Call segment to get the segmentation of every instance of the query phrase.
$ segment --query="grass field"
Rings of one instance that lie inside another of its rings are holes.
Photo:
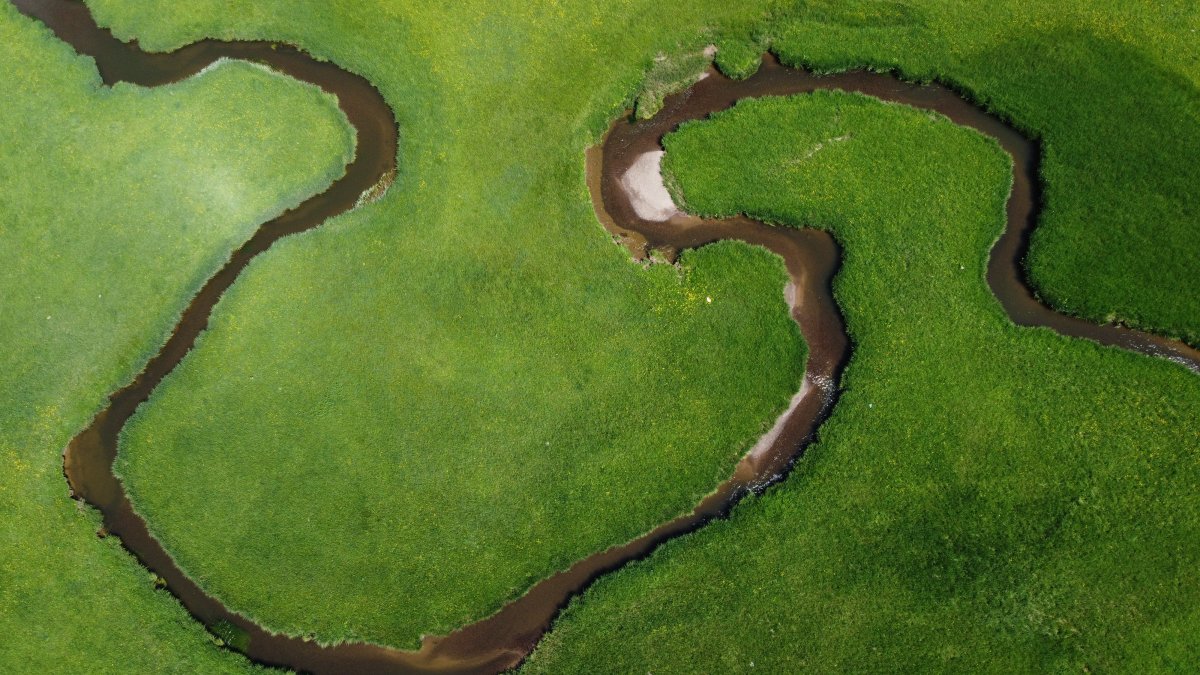
[[[0,115],[0,388],[0,668],[8,672],[212,671],[240,669],[245,662],[214,648],[207,634],[112,540],[97,539],[98,516],[70,501],[62,470],[62,451],[70,437],[98,410],[108,392],[126,383],[163,341],[187,299],[258,223],[323,187],[340,174],[353,146],[343,115],[320,92],[247,65],[224,65],[182,85],[165,89],[101,88],[93,66],[3,2],[0,6],[0,77],[5,93]]]
[[[419,633],[444,631],[489,612],[542,576],[685,509],[726,474],[737,455],[794,391],[804,350],[782,310],[780,265],[758,250],[717,246],[685,257],[683,269],[633,266],[596,224],[583,183],[583,151],[639,93],[645,72],[647,109],[708,42],[719,43],[721,67],[745,74],[768,45],[788,61],[833,68],[865,64],[950,80],[1044,141],[1047,213],[1033,245],[1032,275],[1045,296],[1066,310],[1101,319],[1111,316],[1200,342],[1200,297],[1180,285],[1200,276],[1196,219],[1200,16],[1193,3],[999,2],[983,6],[925,2],[606,3],[572,0],[495,9],[494,3],[437,3],[201,0],[189,3],[90,1],[102,21],[151,48],[168,49],[204,36],[289,40],[371,79],[394,107],[401,130],[400,175],[386,199],[277,247],[253,265],[217,309],[213,329],[130,428],[120,461],[137,504],[180,562],[220,597],[271,626],[328,640],[356,636],[412,647]],[[939,184],[940,228],[889,212],[889,228],[866,228],[871,203],[823,202],[849,256],[839,291],[863,348],[824,444],[787,486],[738,510],[735,517],[606,582],[571,614],[533,663],[546,668],[599,654],[641,665],[658,634],[662,658],[739,658],[762,641],[755,618],[771,616],[818,660],[869,636],[896,662],[917,663],[934,645],[979,647],[973,658],[1040,656],[1068,661],[1074,648],[1152,654],[1158,644],[1186,649],[1187,622],[1171,612],[1195,597],[1194,579],[1161,542],[1190,542],[1194,525],[1192,437],[1168,437],[1195,415],[1196,386],[1170,366],[1008,327],[979,279],[1003,192],[1003,164],[992,145],[942,124],[866,106],[862,134],[906,131],[890,148],[946,137],[941,162],[903,166]],[[37,447],[54,453],[127,369],[78,384],[80,414],[65,417]],[[783,218],[817,213],[790,184],[763,187],[761,206]],[[790,573],[746,597],[730,582],[767,568]],[[70,345],[83,364],[121,359],[99,339]],[[813,178],[845,197],[851,184],[854,160]],[[715,154],[695,160],[734,182],[751,169]],[[732,194],[702,186],[687,194],[697,208],[723,208]],[[1145,525],[1158,547],[1103,548]],[[13,369],[22,386],[59,386],[56,373]],[[147,633],[146,643],[183,644],[190,627]],[[220,160],[306,165],[259,150]],[[168,322],[201,270],[159,305]],[[60,102],[60,92],[22,92],[30,111]],[[130,364],[163,336],[149,320]],[[897,277],[900,263],[934,265],[928,278]],[[282,153],[322,142],[283,131]],[[871,510],[899,484],[898,511]],[[246,81],[221,100],[228,105],[260,88]],[[28,631],[55,623],[44,614],[16,621]],[[119,265],[113,283],[150,282]],[[192,243],[190,255],[218,255],[221,246]],[[920,292],[951,305],[900,303]],[[920,321],[945,323],[945,333],[910,330]],[[1131,631],[1127,643],[1103,643],[1122,626]],[[77,611],[75,632],[100,632]],[[65,599],[71,582],[41,580]],[[309,184],[270,175],[266,187]],[[900,181],[884,196],[905,207]],[[151,205],[131,205],[141,228]],[[670,595],[674,583],[696,588],[690,596]],[[188,669],[184,652],[160,657]],[[36,410],[32,393],[12,409]],[[115,555],[89,539],[90,555]],[[864,425],[885,404],[889,419]],[[1125,561],[1146,566],[1118,577]],[[633,640],[621,627],[651,629]],[[1098,529],[1099,541],[1071,538]],[[1018,383],[1022,367],[1039,375]]]
[[[821,430],[821,438],[783,486],[737,508],[731,519],[670,544],[649,559],[604,579],[571,606],[525,669],[531,672],[644,672],[708,672],[885,671],[1031,672],[1092,671],[1188,671],[1200,665],[1195,643],[1200,599],[1200,429],[1200,378],[1173,364],[1011,325],[983,282],[989,246],[1002,230],[1009,175],[1008,157],[991,141],[920,111],[841,93],[753,101],[668,136],[666,163],[693,211],[714,215],[747,213],[782,223],[827,227],[845,246],[845,265],[834,286],[856,346],[836,412]]]

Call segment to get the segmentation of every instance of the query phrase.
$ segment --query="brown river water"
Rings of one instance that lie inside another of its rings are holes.
[[[647,555],[667,540],[695,530],[726,513],[743,496],[780,480],[814,437],[836,401],[837,383],[852,348],[830,288],[842,255],[832,236],[817,230],[772,227],[746,218],[707,220],[680,213],[660,222],[640,219],[620,180],[643,153],[661,150],[661,138],[684,121],[703,118],[743,98],[842,89],[931,110],[997,139],[1014,160],[1014,184],[1005,232],[992,251],[986,280],[1012,319],[1018,325],[1047,326],[1063,334],[1167,358],[1200,373],[1200,352],[1183,344],[1119,326],[1094,324],[1059,314],[1042,305],[1025,284],[1022,262],[1038,207],[1037,145],[944,86],[909,84],[889,75],[861,72],[821,76],[782,66],[768,54],[759,73],[747,81],[734,82],[714,71],[688,91],[668,98],[663,110],[651,120],[633,123],[626,119],[616,121],[602,144],[587,151],[587,181],[599,221],[640,260],[654,250],[671,260],[682,250],[729,238],[763,246],[783,257],[791,279],[786,296],[810,350],[803,387],[772,429],[738,464],[733,475],[691,511],[630,542],[597,553],[546,579],[490,617],[442,637],[425,637],[420,650],[408,651],[367,644],[320,645],[315,642],[270,633],[205,593],[177,567],[132,507],[112,469],[121,429],[154,388],[177,366],[206,327],[214,305],[252,259],[281,237],[309,229],[355,206],[364,194],[377,195],[396,172],[397,130],[394,115],[378,91],[365,79],[279,43],[200,41],[168,54],[149,54],[98,27],[86,7],[76,0],[11,0],[21,12],[39,20],[80,53],[94,57],[103,81],[155,86],[185,79],[223,57],[257,62],[333,93],[357,133],[356,155],[346,174],[327,190],[261,226],[190,302],[167,342],[133,381],[112,395],[106,408],[70,443],[64,454],[64,471],[74,496],[101,510],[104,520],[103,536],[115,535],[138,560],[165,581],[165,587],[205,626],[230,623],[248,634],[247,656],[259,663],[315,673],[498,672],[516,666],[531,652],[565,604],[599,576]]]

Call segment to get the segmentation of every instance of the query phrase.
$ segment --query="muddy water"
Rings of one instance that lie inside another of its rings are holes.
[[[588,183],[599,220],[640,258],[657,249],[670,258],[681,250],[724,239],[737,239],[766,247],[783,257],[791,279],[786,295],[811,351],[803,387],[771,430],[738,465],[733,475],[690,512],[633,541],[596,554],[541,582],[493,616],[444,637],[427,638],[415,653],[359,643],[324,647],[301,639],[272,635],[205,594],[172,561],[134,511],[112,469],[120,429],[161,380],[180,362],[206,324],[215,303],[250,261],[280,237],[317,226],[327,218],[352,208],[364,194],[375,195],[395,172],[396,124],[387,103],[366,80],[286,46],[265,42],[201,41],[168,55],[148,54],[97,27],[83,4],[70,0],[11,0],[24,13],[40,20],[81,53],[94,56],[104,82],[129,81],[150,87],[184,79],[223,57],[260,62],[333,93],[358,133],[357,154],[346,175],[325,192],[260,227],[190,302],[169,340],[135,380],[112,396],[108,406],[65,450],[64,469],[74,495],[98,507],[104,515],[104,535],[113,534],[207,627],[228,621],[250,637],[246,654],[257,662],[313,672],[496,672],[517,665],[535,646],[563,605],[598,576],[652,552],[658,545],[726,513],[741,496],[778,480],[803,450],[836,401],[836,383],[851,348],[830,290],[841,256],[837,245],[825,232],[770,227],[748,219],[704,220],[680,213],[661,223],[639,219],[619,180],[642,153],[659,150],[662,136],[686,120],[701,118],[742,98],[842,88],[938,111],[998,139],[1015,160],[1014,192],[1008,207],[1008,227],[992,253],[987,280],[1016,324],[1048,326],[1063,333],[1170,358],[1200,372],[1200,354],[1184,345],[1115,326],[1098,326],[1059,315],[1042,306],[1024,285],[1020,264],[1036,214],[1037,147],[943,87],[910,85],[884,75],[853,73],[823,78],[783,67],[769,57],[756,77],[735,83],[714,73],[688,92],[670,97],[656,119],[635,124],[617,121],[602,145],[587,152]]]

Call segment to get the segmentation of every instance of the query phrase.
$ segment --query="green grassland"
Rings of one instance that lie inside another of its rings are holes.
[[[257,224],[328,185],[342,170],[353,149],[352,132],[332,100],[316,90],[245,64],[226,64],[177,86],[152,90],[126,86],[101,88],[94,66],[3,2],[0,6],[0,76],[5,98],[0,112],[0,418],[0,669],[7,672],[222,671],[244,668],[245,661],[214,648],[207,634],[111,539],[97,539],[98,515],[70,500],[62,471],[62,449],[102,405],[107,393],[125,384],[162,342],[190,296]]]
[[[786,312],[783,265],[764,250],[731,244],[684,256],[680,265],[638,266],[601,232],[582,193],[582,158],[573,127],[549,121],[533,140],[519,115],[451,141],[448,128],[402,123],[402,134],[456,159],[400,157],[404,173],[388,202],[287,242],[253,265],[219,304],[209,332],[126,430],[118,466],[134,501],[186,571],[225,601],[274,629],[329,640],[362,639],[415,649],[422,633],[444,633],[495,611],[543,577],[689,510],[720,483],[801,385],[804,358],[798,330]],[[466,126],[456,110],[446,109],[447,123]],[[495,142],[511,150],[498,157]]]
[[[834,68],[865,64],[950,80],[1044,141],[1047,213],[1033,245],[1032,274],[1043,294],[1062,308],[1094,318],[1113,316],[1198,341],[1200,299],[1179,286],[1197,276],[1196,173],[1198,54],[1194,3],[1039,2],[784,2],[744,3],[563,0],[496,8],[496,4],[215,0],[89,1],[103,22],[152,49],[170,49],[203,36],[289,40],[370,78],[393,106],[401,129],[400,176],[385,199],[280,245],[253,265],[217,309],[214,328],[129,429],[119,466],[155,532],[205,586],[268,625],[323,638],[360,637],[411,646],[420,632],[440,632],[484,615],[555,569],[683,510],[717,482],[795,388],[804,352],[782,310],[780,265],[758,250],[723,244],[685,257],[682,268],[633,266],[596,224],[583,183],[582,152],[646,85],[645,106],[652,109],[663,87],[686,78],[696,52],[716,41],[722,68],[745,74],[768,45],[790,62]],[[827,435],[846,429],[842,454],[822,446],[811,460],[833,472],[822,484],[805,468],[782,489],[606,584],[596,593],[598,629],[577,608],[534,663],[621,651],[621,625],[648,627],[679,663],[706,645],[733,659],[765,639],[749,630],[764,598],[718,594],[739,566],[787,574],[761,592],[790,603],[807,563],[773,523],[843,494],[851,506],[799,524],[806,546],[828,545],[799,604],[775,610],[779,626],[826,657],[868,633],[915,663],[924,644],[912,631],[971,640],[1015,634],[1055,655],[1106,635],[1071,638],[1075,626],[1142,626],[1140,654],[1189,627],[1167,610],[1195,596],[1191,579],[1167,557],[1183,533],[1149,559],[1105,548],[1147,522],[1163,531],[1195,525],[1184,496],[1194,436],[1163,447],[1195,410],[1163,409],[1163,400],[1195,401],[1195,386],[1173,367],[1009,327],[979,279],[1005,185],[996,149],[973,135],[886,113],[922,139],[947,134],[943,160],[964,167],[938,208],[966,219],[935,231],[951,241],[898,239],[899,217],[875,235],[848,220],[868,213],[870,204],[827,203],[849,235],[843,300],[856,328],[911,358],[889,365],[883,346],[861,357]],[[969,592],[994,569],[1013,576],[993,622],[958,625],[996,597]],[[1064,538],[1074,536],[1069,518],[1091,518],[1103,540],[1045,543],[1031,533],[1059,514]],[[896,277],[908,244],[915,259],[933,246],[947,268],[928,278]],[[865,511],[897,482],[907,462],[927,481],[905,487],[897,511]],[[933,608],[892,632],[890,600]],[[708,576],[668,555],[712,546]],[[1143,520],[1105,520],[1090,504],[1114,502],[1130,515],[1145,501]],[[640,614],[611,618],[621,594],[649,593]],[[864,430],[861,406],[894,406],[888,425]],[[953,304],[959,320],[938,306],[902,306],[901,299],[921,292]],[[817,177],[842,197],[851,196],[846,169]],[[650,587],[710,580],[678,598]],[[903,329],[933,320],[949,322],[946,334]],[[864,525],[857,540],[834,537],[846,523]],[[1100,621],[1108,606],[1142,618]],[[900,561],[877,580],[882,550]],[[1030,653],[992,641],[997,658]],[[772,215],[796,215],[771,191]],[[681,638],[680,620],[696,621],[692,643]],[[974,416],[929,418],[973,405]],[[1115,577],[1123,560],[1147,566]],[[106,384],[81,388],[99,401]],[[870,432],[884,447],[858,447]],[[1022,367],[1039,377],[1014,385]]]
[[[666,165],[693,211],[714,215],[745,213],[780,223],[826,227],[845,246],[845,265],[834,285],[856,345],[837,410],[786,483],[736,508],[731,518],[663,547],[652,557],[605,578],[573,604],[526,666],[532,672],[623,672],[956,671],[960,672],[1187,671],[1200,666],[1195,640],[1200,624],[1200,429],[1200,378],[1174,364],[1010,324],[984,282],[989,247],[1003,228],[1004,202],[1011,181],[1009,159],[991,140],[928,113],[840,92],[750,101],[668,136]]]

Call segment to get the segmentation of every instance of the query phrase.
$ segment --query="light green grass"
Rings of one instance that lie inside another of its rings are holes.
[[[280,248],[254,266],[218,310],[220,325],[136,425],[121,460],[142,508],[184,565],[224,598],[270,625],[325,638],[366,637],[411,646],[421,631],[438,632],[484,615],[550,571],[680,510],[716,482],[794,384],[800,351],[779,312],[778,265],[738,247],[716,248],[687,261],[692,271],[681,283],[670,269],[636,270],[595,224],[582,180],[582,151],[636,95],[655,56],[693,53],[712,40],[725,47],[724,66],[747,73],[758,45],[771,45],[788,59],[832,67],[864,63],[950,78],[1046,140],[1050,207],[1035,253],[1035,278],[1060,306],[1092,316],[1113,314],[1175,334],[1197,335],[1200,300],[1180,291],[1180,281],[1196,277],[1195,165],[1196,9],[1189,4],[1063,3],[696,3],[564,1],[550,4],[437,3],[204,0],[189,3],[92,1],[103,20],[154,49],[177,46],[202,36],[271,38],[294,42],[372,79],[395,108],[402,131],[398,182],[385,200]],[[723,300],[748,311],[728,318],[677,312],[703,280],[729,292]]]
[[[107,393],[125,384],[163,341],[188,298],[257,224],[323,187],[340,174],[353,146],[349,128],[333,101],[316,90],[248,65],[224,65],[178,86],[152,90],[126,86],[102,89],[92,65],[3,2],[0,10],[0,216],[0,526],[0,670],[11,672],[208,672],[239,670],[246,662],[214,648],[211,638],[167,594],[155,591],[149,575],[112,539],[97,539],[98,515],[70,500],[62,469],[62,449],[101,406]]]
[[[731,518],[668,545],[650,558],[602,580],[571,606],[528,664],[527,672],[694,672],[899,671],[1012,672],[1194,670],[1200,663],[1196,649],[1200,570],[1200,379],[1178,365],[1010,324],[984,283],[988,249],[1003,227],[1004,201],[1010,182],[1008,157],[990,140],[923,112],[839,92],[752,101],[667,137],[666,165],[693,210],[710,215],[746,213],[782,223],[827,227],[845,247],[845,265],[834,286],[856,346],[836,411],[792,476],[780,487],[737,508]]]

